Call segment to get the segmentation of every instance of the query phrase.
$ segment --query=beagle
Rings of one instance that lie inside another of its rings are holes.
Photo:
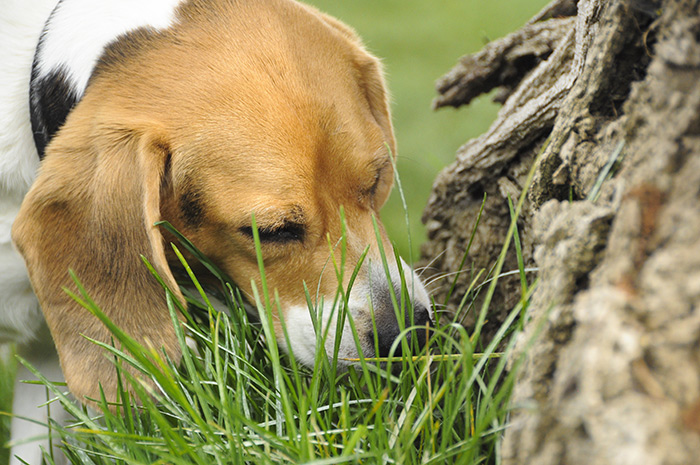
[[[161,287],[140,261],[144,254],[183,303],[174,278],[179,265],[156,222],[166,219],[233,278],[244,295],[252,295],[252,282],[260,286],[251,220],[256,215],[268,286],[278,291],[282,316],[273,322],[279,343],[303,363],[313,364],[317,341],[302,284],[319,289],[315,310],[331,328],[326,350],[333,353],[335,323],[329,315],[337,286],[346,286],[365,248],[370,247],[351,292],[348,307],[358,331],[364,356],[386,355],[400,332],[391,296],[401,288],[400,266],[414,295],[407,320],[423,327],[431,321],[428,296],[418,277],[404,262],[390,264],[390,279],[384,273],[373,221],[392,189],[396,148],[380,61],[366,51],[352,29],[313,8],[292,0],[128,0],[96,2],[92,0],[8,0],[0,23],[2,46],[0,78],[0,215],[0,341],[30,344],[40,325],[39,307],[51,332],[68,387],[80,401],[99,398],[99,383],[110,400],[116,396],[115,370],[109,358],[88,338],[109,343],[109,331],[62,290],[72,285],[68,272],[71,268],[100,307],[117,325],[145,344],[163,349],[176,362],[181,354]],[[342,283],[328,262],[333,253],[340,264],[340,247],[331,248],[342,236],[341,206],[347,223],[346,263]],[[342,330],[339,359],[355,358],[359,354],[348,324]],[[380,224],[381,245],[391,257],[391,246]],[[283,327],[288,329],[290,348],[286,344]]]

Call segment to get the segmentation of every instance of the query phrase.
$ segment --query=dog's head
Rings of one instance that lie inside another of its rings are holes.
[[[145,254],[170,287],[177,290],[171,270],[176,264],[155,221],[168,220],[232,277],[247,297],[260,280],[253,234],[252,214],[257,223],[268,287],[277,291],[282,308],[274,327],[279,341],[286,345],[285,328],[295,357],[312,364],[316,353],[316,336],[303,285],[308,285],[316,312],[323,312],[323,324],[331,327],[326,348],[332,354],[336,324],[329,314],[339,285],[347,287],[359,259],[367,252],[350,294],[348,308],[359,335],[364,356],[386,355],[400,332],[393,301],[401,302],[401,267],[413,298],[405,321],[424,326],[430,321],[427,293],[411,269],[395,262],[392,248],[380,223],[378,244],[374,220],[392,188],[395,144],[380,63],[363,48],[352,30],[313,9],[293,2],[193,2],[180,6],[174,26],[161,31],[139,30],[123,36],[108,47],[91,76],[86,92],[48,146],[39,177],[26,198],[14,226],[13,236],[28,265],[32,282],[54,337],[69,387],[78,396],[97,397],[99,380],[110,398],[115,368],[84,336],[109,343],[108,331],[61,290],[69,283],[68,268],[73,269],[91,295],[113,321],[142,342],[161,348],[177,361],[180,353],[162,290],[138,258]],[[353,358],[359,355],[348,324],[344,326],[339,358]],[[380,247],[386,252],[389,278],[382,262]]]

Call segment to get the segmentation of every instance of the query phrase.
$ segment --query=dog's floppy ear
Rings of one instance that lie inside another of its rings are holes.
[[[26,261],[31,280],[57,347],[62,367],[71,392],[84,403],[86,397],[98,399],[100,382],[109,401],[116,398],[115,368],[104,351],[85,337],[111,344],[112,337],[101,322],[67,295],[62,287],[75,288],[67,272],[72,269],[93,299],[112,321],[147,347],[163,350],[177,362],[181,354],[162,288],[141,261],[140,254],[146,256],[179,299],[183,300],[167,265],[162,236],[153,223],[160,219],[161,190],[167,183],[170,154],[167,139],[162,132],[153,129],[116,127],[98,128],[94,125],[68,124],[48,148],[39,176],[23,203],[13,227],[13,238]]]

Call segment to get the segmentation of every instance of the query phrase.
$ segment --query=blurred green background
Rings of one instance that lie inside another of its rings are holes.
[[[448,108],[433,112],[430,103],[435,96],[434,82],[454,66],[461,56],[481,49],[487,41],[499,38],[519,28],[546,4],[546,0],[303,0],[335,16],[351,26],[359,33],[368,49],[381,58],[384,64],[392,100],[393,117],[398,145],[398,169],[408,208],[412,248],[409,244],[403,209],[396,188],[380,214],[390,236],[405,259],[418,260],[420,244],[425,241],[425,231],[420,219],[434,179],[440,170],[454,160],[455,152],[463,143],[487,130],[499,109],[486,95],[458,110]]]

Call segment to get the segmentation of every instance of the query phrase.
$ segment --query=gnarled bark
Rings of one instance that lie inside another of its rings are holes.
[[[446,92],[436,105],[464,103],[489,82],[506,87],[507,100],[489,132],[461,147],[455,163],[439,175],[424,216],[431,236],[423,251],[439,272],[456,271],[483,193],[487,193],[486,212],[468,263],[485,268],[495,261],[510,221],[506,199],[522,192],[526,172],[542,150],[519,227],[526,260],[537,265],[540,277],[529,311],[529,317],[514,357],[525,357],[514,392],[512,419],[503,444],[504,464],[700,464],[700,2],[696,0],[580,0],[574,12],[559,0],[526,27],[460,63],[438,87]],[[515,282],[504,283],[495,302],[504,313],[520,298]],[[469,279],[464,276],[447,308],[454,310]],[[523,60],[524,40],[535,40],[529,60]],[[543,328],[531,349],[524,349],[539,327]],[[500,321],[499,307],[488,318],[494,325]],[[451,283],[445,283],[436,293],[445,296]],[[545,30],[558,40],[541,41]],[[516,269],[514,257],[504,269]],[[533,65],[529,70],[519,65],[526,61]],[[543,53],[543,43],[552,47]]]

